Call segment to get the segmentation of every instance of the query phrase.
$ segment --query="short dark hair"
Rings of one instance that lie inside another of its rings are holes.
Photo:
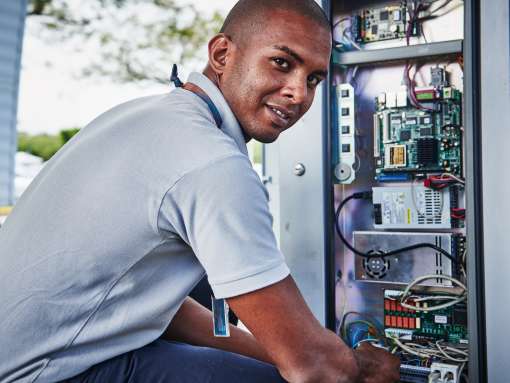
[[[281,10],[288,10],[307,17],[325,29],[331,32],[331,25],[323,9],[313,0],[239,0],[231,10],[227,16],[219,33],[224,33],[232,38],[238,37],[236,35],[241,34],[247,30],[252,31],[256,31],[257,24],[264,22],[262,18],[268,11]]]

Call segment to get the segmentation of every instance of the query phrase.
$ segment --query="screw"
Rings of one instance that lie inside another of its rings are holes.
[[[294,175],[298,176],[302,176],[305,174],[306,170],[305,166],[301,163],[297,163],[294,167]]]

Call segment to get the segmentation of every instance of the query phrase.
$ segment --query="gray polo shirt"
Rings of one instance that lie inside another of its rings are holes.
[[[206,104],[193,93],[178,88],[168,94],[137,99],[118,106],[95,119],[54,156],[24,194],[0,231],[0,382],[53,382],[74,376],[95,364],[152,342],[162,334],[185,297],[206,272],[216,297],[230,297],[253,291],[280,281],[288,275],[289,271],[276,244],[265,190],[249,161],[241,128],[218,88],[202,74],[193,73],[188,80],[202,88],[213,100],[224,121],[219,130]]]

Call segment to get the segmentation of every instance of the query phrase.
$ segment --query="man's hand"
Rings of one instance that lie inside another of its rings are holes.
[[[363,343],[360,347],[355,350],[354,353],[358,363],[360,373],[359,380],[360,383],[391,383],[398,382],[400,378],[399,373],[400,362],[399,358],[382,349],[371,346],[367,343]]]
[[[291,276],[275,284],[250,293],[227,299],[230,306],[241,320],[252,333],[278,369],[283,378],[291,383],[356,383],[360,374],[357,362],[353,351],[346,346],[334,333],[324,328],[315,318],[307,306]],[[383,383],[393,383],[388,380]]]

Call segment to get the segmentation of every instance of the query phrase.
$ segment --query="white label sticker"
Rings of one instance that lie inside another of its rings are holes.
[[[447,316],[439,315],[435,315],[434,322],[438,324],[447,324],[448,322]]]

